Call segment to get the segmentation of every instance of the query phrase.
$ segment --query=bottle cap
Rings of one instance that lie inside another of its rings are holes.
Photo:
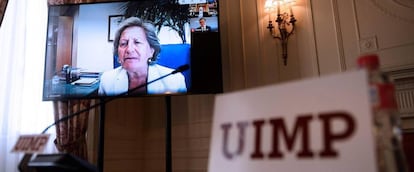
[[[377,69],[379,68],[379,58],[377,54],[366,54],[368,55],[364,55],[360,56],[357,60],[357,63],[360,68]]]

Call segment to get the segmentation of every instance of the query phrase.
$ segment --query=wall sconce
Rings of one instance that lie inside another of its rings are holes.
[[[295,29],[295,25],[296,19],[293,13],[292,8],[293,4],[294,6],[295,0],[266,0],[264,8],[266,13],[268,13],[269,21],[267,28],[268,28],[272,37],[277,39],[281,41],[282,49],[282,56],[285,67],[287,64],[288,53],[287,51],[288,39],[293,33]],[[277,23],[277,27],[279,31],[279,33],[277,33],[277,31],[273,25],[272,18],[273,16],[271,15],[277,12],[276,15],[277,15],[275,20],[273,20]]]

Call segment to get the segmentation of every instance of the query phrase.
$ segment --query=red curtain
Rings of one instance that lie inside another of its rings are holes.
[[[60,152],[69,153],[85,160],[88,160],[87,147],[86,140],[86,136],[88,125],[89,111],[87,111],[68,119],[68,120],[60,122],[56,126],[56,138],[54,142],[57,148]],[[68,100],[64,101],[53,101],[54,109],[55,120],[58,120],[85,109],[90,107],[91,100]]]

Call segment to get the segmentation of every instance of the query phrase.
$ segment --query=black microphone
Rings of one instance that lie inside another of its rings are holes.
[[[47,131],[49,129],[55,125],[56,125],[62,122],[66,121],[83,113],[91,110],[97,107],[116,99],[133,92],[136,90],[151,84],[155,82],[171,75],[185,71],[189,69],[189,65],[185,64],[180,66],[173,71],[156,79],[140,85],[123,93],[121,93],[115,96],[104,99],[98,103],[92,105],[87,108],[83,109],[79,111],[68,115],[55,121],[55,122],[45,128],[41,133],[41,134],[45,134]],[[33,154],[25,154],[18,166],[18,167],[21,172],[25,172],[30,171],[28,164]]]
[[[187,64],[180,66],[175,70],[170,74],[173,74],[185,71],[189,69],[190,68],[188,64]]]

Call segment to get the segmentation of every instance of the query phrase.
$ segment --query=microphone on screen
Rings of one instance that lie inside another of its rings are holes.
[[[172,72],[170,73],[173,74],[174,74],[188,70],[190,68],[188,64],[184,64],[186,65],[182,65],[177,68]]]

